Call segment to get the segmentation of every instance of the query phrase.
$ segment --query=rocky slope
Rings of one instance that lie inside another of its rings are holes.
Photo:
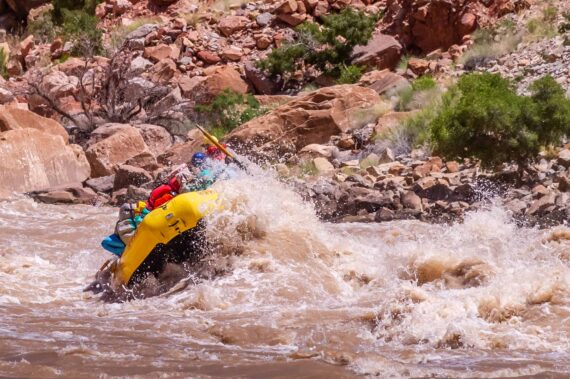
[[[345,1],[259,1],[244,3],[107,0],[96,7],[107,56],[66,58],[72,47],[57,36],[52,40],[30,35],[17,39],[0,32],[0,45],[8,54],[6,66],[10,79],[0,79],[0,149],[8,158],[0,175],[0,192],[30,192],[39,200],[49,202],[120,203],[128,199],[144,198],[170,167],[187,161],[203,142],[201,134],[186,127],[187,121],[199,119],[195,106],[208,103],[226,88],[241,94],[251,93],[271,111],[239,127],[225,138],[234,149],[275,167],[285,181],[314,201],[323,218],[337,220],[382,221],[404,218],[445,221],[460,217],[466,210],[475,209],[493,196],[480,191],[482,185],[495,187],[507,206],[518,216],[543,225],[568,219],[568,146],[549,159],[544,158],[521,182],[514,184],[510,167],[495,173],[482,172],[473,162],[450,162],[418,152],[396,156],[379,141],[384,132],[396,126],[410,113],[395,111],[395,95],[418,75],[433,74],[443,83],[451,75],[461,74],[453,66],[472,43],[471,33],[480,27],[491,25],[508,13],[534,11],[534,4],[521,0]],[[292,78],[299,85],[286,87],[280,78],[267,78],[254,63],[296,36],[293,28],[303,22],[316,20],[346,7],[355,7],[371,14],[384,13],[369,44],[357,47],[352,61],[367,67],[368,72],[355,85],[326,85],[318,72],[296,72]],[[480,67],[520,79],[522,91],[532,76],[550,72],[567,86],[567,47],[563,36],[519,46],[518,51]],[[0,2],[0,27],[11,28],[10,20],[26,17],[31,24],[50,9],[36,6],[42,2]],[[406,68],[395,68],[403,55],[416,54],[420,57],[410,59]],[[298,91],[308,80],[324,86],[308,92]]]

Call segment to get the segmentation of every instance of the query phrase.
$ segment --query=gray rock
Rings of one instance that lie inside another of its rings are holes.
[[[403,195],[401,199],[402,205],[406,208],[418,211],[422,211],[423,210],[421,198],[418,195],[412,191],[409,191]]]
[[[271,13],[265,12],[260,14],[256,17],[256,22],[259,26],[264,27],[270,24],[273,20],[273,16]]]
[[[109,193],[112,191],[115,178],[115,175],[111,175],[107,176],[104,176],[96,178],[88,179],[85,183],[87,186],[97,192],[105,193]]]
[[[113,188],[117,190],[128,187],[129,185],[140,186],[151,181],[152,181],[152,176],[145,170],[141,168],[128,165],[120,165],[116,172]]]
[[[146,59],[141,56],[139,56],[131,61],[130,68],[131,73],[135,75],[136,75],[140,74],[144,72],[154,65],[152,62]]]
[[[159,26],[155,24],[146,24],[141,26],[132,32],[127,35],[126,38],[127,40],[144,38],[145,37],[152,32],[158,29]]]

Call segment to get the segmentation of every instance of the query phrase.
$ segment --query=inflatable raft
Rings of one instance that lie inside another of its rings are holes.
[[[203,236],[204,230],[203,219],[206,215],[219,209],[218,194],[210,190],[181,194],[149,213],[138,226],[136,233],[119,259],[113,263],[111,269],[113,286],[121,285],[128,286],[143,279],[150,273],[159,273],[167,262],[180,263],[200,258],[205,244]]]

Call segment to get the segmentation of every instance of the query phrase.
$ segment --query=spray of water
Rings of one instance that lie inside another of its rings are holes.
[[[13,375],[36,376],[57,371],[69,376],[96,369],[105,374],[158,373],[166,377],[182,371],[198,374],[247,375],[252,366],[261,371],[269,361],[280,366],[279,374],[297,375],[298,364],[334,364],[318,368],[320,373],[346,366],[341,373],[376,374],[386,377],[430,376],[481,377],[534,375],[547,372],[562,377],[570,371],[570,230],[562,228],[544,231],[516,227],[504,210],[497,206],[468,215],[463,223],[447,226],[408,221],[379,224],[323,224],[317,219],[311,206],[267,173],[254,168],[252,175],[240,175],[215,185],[223,200],[224,210],[207,218],[207,233],[213,249],[202,267],[209,275],[195,275],[185,288],[159,296],[111,305],[80,291],[106,258],[98,246],[99,239],[111,230],[115,209],[41,205],[22,198],[3,203],[4,211],[0,217],[0,307],[4,322],[0,330],[0,339],[9,343],[0,348],[0,371]],[[223,365],[227,371],[213,370]]]

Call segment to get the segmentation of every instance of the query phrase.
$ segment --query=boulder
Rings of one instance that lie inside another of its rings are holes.
[[[60,125],[57,121],[39,115],[30,111],[10,106],[0,106],[0,132],[22,129],[32,128],[50,134],[60,136],[66,145],[68,141],[68,134],[64,127]]]
[[[161,126],[154,125],[148,124],[141,124],[133,126],[138,129],[142,136],[151,153],[156,156],[161,154],[170,148],[173,144],[173,139],[169,132],[165,128]]]
[[[82,149],[76,145],[68,145],[60,135],[48,133],[32,128],[19,128],[0,133],[0,185],[0,192],[28,192],[71,183],[82,182],[90,176],[90,168]]]
[[[570,149],[564,149],[559,152],[557,161],[559,165],[566,167],[564,168],[569,168],[570,166]]]
[[[79,79],[74,76],[68,76],[63,72],[54,70],[44,77],[40,86],[44,92],[53,100],[58,100],[62,98],[67,96],[71,96],[77,89],[79,85]]]
[[[231,36],[233,34],[238,31],[242,30],[246,27],[248,20],[246,17],[240,16],[225,16],[220,20],[218,24],[218,28],[223,35],[227,37]]]
[[[209,102],[216,96],[226,89],[228,89],[234,92],[243,94],[247,93],[248,87],[235,69],[229,66],[207,68],[204,71],[205,76],[195,76],[191,78],[186,76],[180,77],[179,84],[183,96],[199,103],[204,104]]]
[[[0,105],[1,105],[13,102],[15,99],[14,94],[10,91],[4,88],[0,87]]]
[[[125,164],[126,165],[137,167],[141,168],[149,172],[153,172],[161,167],[157,162],[155,155],[148,151],[146,151],[131,158],[126,161]]]
[[[376,70],[365,73],[358,82],[359,85],[368,87],[374,90],[380,95],[389,92],[396,92],[402,89],[411,86],[407,79],[387,69],[383,70]]]
[[[153,66],[152,62],[140,56],[135,58],[134,58],[131,62],[129,70],[130,70],[133,75],[141,74]]]
[[[148,47],[144,49],[143,57],[148,59],[155,63],[160,62],[165,59],[169,58],[175,61],[179,58],[180,54],[180,49],[174,44],[170,45],[162,44],[158,44],[160,45]]]
[[[124,164],[119,166],[116,171],[113,188],[115,190],[126,188],[130,185],[138,187],[153,180],[152,177],[145,169]]]
[[[244,66],[246,78],[250,82],[257,93],[264,95],[270,95],[278,92],[281,86],[281,83],[271,79],[267,76],[260,70],[251,62],[247,62]]]
[[[228,135],[227,140],[238,149],[247,150],[255,154],[275,156],[287,153],[295,153],[307,145],[314,143],[319,144],[324,144],[328,142],[331,136],[347,132],[364,126],[358,121],[366,111],[377,104],[380,100],[378,94],[373,90],[353,85],[339,85],[319,89],[287,103],[266,114],[240,126]]]
[[[206,63],[210,64],[214,64],[218,63],[222,60],[221,59],[219,55],[213,52],[207,51],[209,50],[200,50],[197,55],[199,59]]]
[[[370,68],[379,70],[386,69],[393,69],[399,62],[402,52],[402,47],[398,41],[392,36],[381,34],[375,34],[365,46],[356,46],[353,50],[352,59],[352,63],[358,65],[366,66]]]
[[[107,124],[98,128],[92,133],[91,138],[88,142],[88,146],[86,150],[86,155],[92,170],[92,177],[95,178],[114,174],[115,168],[129,159],[145,151],[149,150],[139,130],[129,125],[119,124]]]
[[[97,192],[104,193],[109,193],[113,190],[115,175],[112,175],[95,178],[88,179],[85,183],[85,185]]]
[[[133,31],[126,36],[126,40],[130,40],[143,38],[155,31],[159,28],[159,25],[153,24],[144,24]]]
[[[177,71],[176,64],[171,58],[166,58],[155,64],[149,71],[148,76],[152,82],[162,84],[167,84],[175,75]]]
[[[65,75],[70,76],[81,77],[88,68],[85,61],[78,58],[72,57],[65,61],[66,62],[61,63],[56,66],[57,70],[63,72]]]
[[[50,204],[85,204],[92,205],[96,203],[98,196],[90,187],[85,188],[79,183],[72,185],[55,187],[40,191],[36,191],[29,193],[34,199],[40,202]]]
[[[305,14],[297,13],[293,13],[291,14],[278,14],[277,17],[279,20],[293,27],[297,26],[301,24],[307,20],[307,15]]]
[[[260,27],[264,27],[269,25],[273,20],[273,15],[267,11],[256,16],[256,22]]]
[[[327,174],[334,172],[334,167],[326,158],[322,157],[318,157],[314,159],[313,158],[313,163],[317,171],[320,175]]]
[[[418,211],[422,211],[423,210],[421,198],[415,193],[413,191],[409,191],[402,195],[401,202],[404,207],[410,209]]]

